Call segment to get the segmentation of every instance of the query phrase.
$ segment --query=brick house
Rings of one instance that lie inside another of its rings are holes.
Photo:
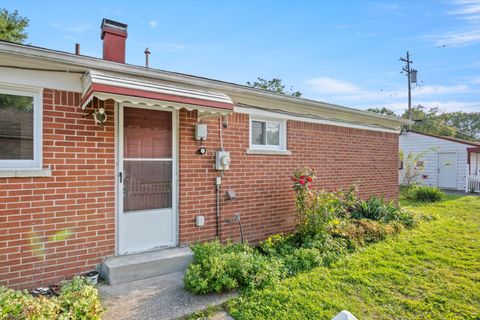
[[[53,283],[93,268],[106,258],[173,247],[183,247],[191,243],[215,238],[240,240],[238,225],[227,221],[240,213],[246,240],[253,243],[272,234],[291,230],[293,226],[294,204],[290,176],[294,168],[306,166],[316,168],[319,188],[347,188],[354,183],[359,185],[361,195],[380,194],[391,200],[398,196],[398,137],[402,123],[393,118],[321,102],[276,94],[239,85],[182,74],[125,64],[126,25],[105,19],[102,24],[103,59],[0,41],[0,124],[0,284],[18,288]]]

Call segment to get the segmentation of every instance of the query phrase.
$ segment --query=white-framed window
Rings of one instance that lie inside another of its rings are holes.
[[[282,119],[269,118],[265,117],[250,116],[250,149],[253,150],[278,151],[286,151],[286,120]]]
[[[0,170],[42,169],[42,89],[27,87],[4,85],[0,83]]]

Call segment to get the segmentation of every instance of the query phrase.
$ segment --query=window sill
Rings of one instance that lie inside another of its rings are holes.
[[[288,156],[292,154],[292,152],[288,150],[267,150],[251,149],[247,149],[246,152],[246,154],[253,155],[281,155]]]
[[[10,178],[31,177],[48,177],[52,176],[52,172],[51,169],[18,169],[14,170],[6,169],[0,169],[0,178]]]

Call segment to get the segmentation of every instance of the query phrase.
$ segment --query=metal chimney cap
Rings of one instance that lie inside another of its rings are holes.
[[[124,23],[119,22],[112,20],[104,18],[102,20],[101,28],[103,29],[104,26],[120,30],[125,31],[127,31],[128,25]]]

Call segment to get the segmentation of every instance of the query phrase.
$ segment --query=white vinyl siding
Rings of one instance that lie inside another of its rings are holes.
[[[451,141],[444,139],[428,136],[412,132],[405,132],[400,135],[399,144],[399,148],[403,151],[405,159],[410,152],[420,153],[426,150],[436,149],[429,152],[424,158],[425,170],[424,168],[423,174],[427,177],[425,179],[420,176],[419,181],[425,185],[438,186],[438,153],[455,153],[457,157],[457,168],[456,189],[460,190],[464,190],[465,186],[467,157],[467,148],[472,146],[467,144]],[[401,183],[403,170],[399,170],[399,178]]]

